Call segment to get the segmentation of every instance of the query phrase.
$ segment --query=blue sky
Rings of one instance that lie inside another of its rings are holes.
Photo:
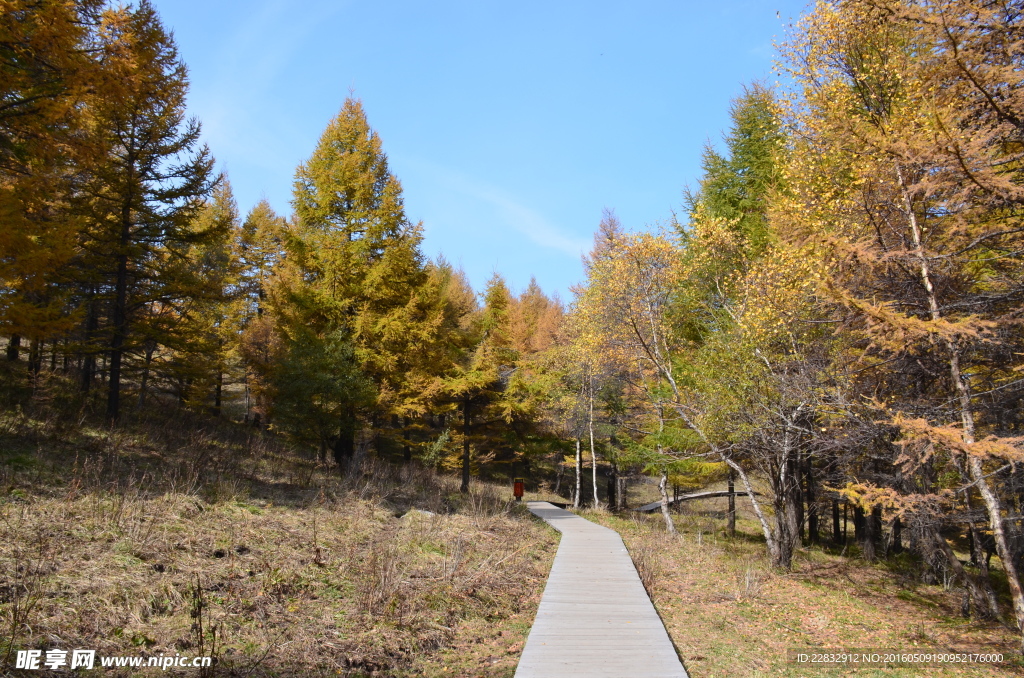
[[[229,176],[243,216],[263,196],[282,214],[289,214],[294,168],[311,154],[322,131],[352,90],[363,102],[370,124],[379,132],[393,172],[403,184],[408,217],[424,223],[426,255],[442,255],[463,268],[478,291],[496,270],[518,291],[535,275],[542,288],[570,301],[569,287],[582,279],[581,255],[588,251],[604,208],[613,209],[628,229],[656,226],[681,208],[683,188],[698,181],[701,150],[708,139],[717,143],[728,124],[728,103],[752,80],[772,81],[773,44],[806,6],[790,0],[637,2],[549,2],[519,1],[351,2],[339,0],[153,0],[166,26],[172,30],[190,73],[190,112],[202,121],[205,141]]]

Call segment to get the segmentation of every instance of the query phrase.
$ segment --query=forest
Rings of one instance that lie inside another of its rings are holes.
[[[456,265],[422,254],[423,226],[407,219],[400,182],[358,98],[347,98],[294,175],[291,215],[278,215],[265,200],[241,210],[201,136],[200,121],[186,117],[187,69],[152,3],[112,5],[100,0],[11,0],[0,17],[0,333],[7,346],[0,387],[5,418],[55,411],[62,425],[114,432],[177,411],[188,427],[215,419],[294,447],[328,473],[342,478],[373,469],[413,466],[456,478],[464,495],[477,479],[509,485],[515,476],[571,506],[626,511],[631,484],[657,483],[666,534],[676,531],[669,495],[728,485],[750,509],[769,564],[786,573],[804,545],[841,543],[848,558],[907,558],[919,582],[952,581],[963,590],[963,614],[1024,630],[1024,273],[1024,8],[1014,0],[829,0],[810,8],[778,46],[778,84],[748,83],[731,105],[731,125],[721,144],[704,147],[700,182],[685,193],[685,203],[658,228],[622,224],[610,209],[597,226],[582,279],[565,301],[534,284],[514,291],[498,273],[478,292]]]

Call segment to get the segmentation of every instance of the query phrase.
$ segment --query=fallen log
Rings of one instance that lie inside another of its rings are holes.
[[[726,497],[732,494],[736,496],[747,496],[749,492],[743,491],[730,492],[727,490],[722,490],[690,494],[668,499],[668,504],[696,499]],[[652,512],[660,508],[662,503],[660,500],[634,509],[634,511],[643,512]],[[760,492],[755,492],[755,496],[762,496]]]

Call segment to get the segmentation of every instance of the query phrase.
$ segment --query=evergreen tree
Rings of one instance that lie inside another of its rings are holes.
[[[181,326],[174,336],[176,379],[181,400],[197,407],[205,405],[212,398],[212,414],[220,415],[226,374],[236,350],[241,321],[237,302],[240,295],[240,263],[231,239],[239,232],[238,210],[229,183],[226,179],[219,184],[191,227],[192,232],[207,235],[186,250],[177,268],[171,258],[164,274],[188,295],[178,303]]]

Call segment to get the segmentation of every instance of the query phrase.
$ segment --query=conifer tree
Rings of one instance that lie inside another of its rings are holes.
[[[778,187],[780,172],[778,168],[785,146],[785,137],[782,131],[776,103],[771,92],[762,85],[756,84],[744,89],[743,94],[732,103],[730,113],[733,125],[725,138],[726,155],[721,155],[710,145],[705,147],[702,162],[703,176],[697,193],[687,194],[687,203],[693,218],[699,205],[709,216],[729,223],[730,228],[741,236],[744,247],[752,256],[760,253],[771,240],[767,217],[767,201],[772,191]]]
[[[238,212],[229,181],[223,179],[190,228],[194,233],[207,235],[186,250],[181,262],[183,270],[176,270],[172,260],[164,274],[180,286],[186,296],[179,301],[182,325],[175,337],[179,385],[186,386],[181,392],[183,401],[190,401],[196,406],[202,406],[212,400],[211,413],[220,416],[225,382],[237,347],[241,321],[239,304],[241,267],[232,240],[240,230]]]
[[[331,440],[337,462],[342,463],[354,454],[359,412],[374,414],[372,407],[379,402],[385,410],[391,405],[401,377],[400,356],[405,352],[409,328],[403,323],[404,312],[416,287],[424,280],[424,267],[420,251],[421,227],[410,223],[405,216],[400,183],[390,172],[378,135],[369,127],[361,102],[350,98],[326,128],[312,156],[296,172],[293,203],[297,221],[288,238],[289,264],[296,271],[289,277],[285,326],[293,355],[308,355],[296,342],[315,340],[325,342],[324,363],[315,369],[333,375],[332,398],[326,399],[326,409],[335,420],[337,435]],[[346,385],[372,383],[370,390],[354,386],[346,397]]]
[[[101,4],[98,0],[59,1],[17,0],[5,3],[0,18],[0,150],[0,280],[0,333],[9,336],[8,357],[16,359],[22,338],[30,339],[37,358],[39,342],[66,332],[74,321],[67,313],[69,289],[65,275],[68,262],[72,259],[79,222],[69,214],[68,200],[75,189],[75,177],[91,155],[82,130],[85,124],[82,103],[96,66],[89,52]]]
[[[507,422],[500,412],[498,402],[514,370],[518,355],[511,344],[509,317],[512,296],[503,278],[496,272],[489,281],[484,294],[484,305],[478,321],[475,345],[466,355],[465,362],[446,382],[445,388],[449,396],[461,410],[462,424],[461,492],[468,492],[471,469],[473,441],[483,441],[483,425]],[[492,437],[491,446],[496,442]]]
[[[276,266],[284,258],[284,243],[286,224],[284,218],[277,215],[266,199],[262,199],[250,211],[245,220],[238,235],[236,246],[240,269],[239,287],[244,303],[244,315],[246,322],[262,316],[265,311],[270,281]]]
[[[94,135],[106,154],[96,165],[82,193],[82,209],[89,223],[82,246],[85,254],[80,264],[100,300],[109,310],[106,334],[109,368],[106,418],[113,423],[119,417],[124,355],[134,347],[133,323],[139,311],[159,293],[166,257],[181,258],[190,245],[221,234],[193,230],[191,226],[216,180],[207,148],[199,146],[200,122],[184,118],[188,85],[186,68],[179,58],[174,41],[164,29],[153,6],[144,0],[136,6],[108,9],[102,14],[98,52],[101,76],[94,95],[88,100]]]
[[[243,363],[246,400],[245,419],[259,425],[265,423],[269,414],[272,394],[271,374],[273,366],[279,357],[280,337],[272,311],[271,298],[275,277],[285,257],[286,220],[277,215],[266,200],[261,200],[248,214],[236,239],[235,247],[240,269],[237,308],[239,328],[239,352]]]

